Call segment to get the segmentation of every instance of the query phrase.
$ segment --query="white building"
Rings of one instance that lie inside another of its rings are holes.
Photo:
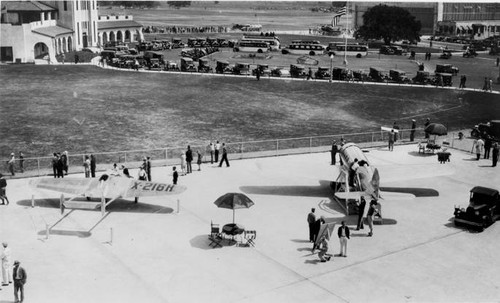
[[[134,21],[132,16],[99,16],[97,0],[76,0],[74,1],[7,1],[1,2],[0,44],[0,61],[26,63],[33,62],[37,59],[47,60],[51,62],[56,62],[56,55],[89,47],[101,47],[108,43],[125,43],[143,40],[142,25]]]

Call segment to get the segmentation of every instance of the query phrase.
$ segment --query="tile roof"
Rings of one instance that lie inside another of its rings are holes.
[[[47,36],[51,37],[55,37],[59,35],[73,33],[73,30],[58,26],[51,26],[47,27],[43,27],[37,28],[31,31],[33,32]]]
[[[44,4],[37,1],[4,1],[2,6],[2,10],[13,11],[53,11],[58,10],[45,4]]]
[[[99,30],[106,29],[123,28],[130,27],[141,27],[143,26],[139,23],[133,20],[119,20],[115,21],[99,21],[98,24],[98,28]]]

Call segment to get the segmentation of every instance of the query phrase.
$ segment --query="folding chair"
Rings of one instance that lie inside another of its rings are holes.
[[[244,237],[246,240],[246,244],[249,246],[255,246],[255,242],[254,241],[256,237],[256,231],[254,230],[245,230],[245,234]]]
[[[222,247],[221,242],[223,239],[220,230],[219,224],[214,224],[211,220],[211,232],[209,236],[208,237],[210,241],[209,247],[213,245],[213,248],[220,247]]]

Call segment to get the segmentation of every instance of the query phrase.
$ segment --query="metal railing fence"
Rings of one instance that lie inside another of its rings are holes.
[[[368,132],[306,137],[252,141],[238,142],[225,142],[228,153],[228,159],[232,160],[298,154],[330,151],[334,139],[339,143],[342,137],[347,142],[353,142],[364,148],[383,147],[387,145],[388,137],[388,132],[384,131]],[[179,165],[181,161],[180,155],[185,153],[187,146],[182,147],[167,147],[160,149],[153,149],[107,152],[96,152],[92,154],[96,157],[97,171],[104,171],[112,168],[113,163],[133,169],[141,165],[145,157],[151,157],[152,166],[162,166]],[[53,171],[52,164],[52,157],[37,157],[23,158],[23,172],[19,177],[26,177],[52,175]],[[69,173],[84,173],[83,164],[86,154],[68,154]],[[210,163],[210,149],[208,145],[191,145],[194,159],[193,164],[197,161],[197,150],[202,153],[202,163]],[[398,139],[395,144],[409,144],[411,129],[400,129],[398,135]],[[423,129],[415,129],[415,143],[424,138]],[[14,167],[16,173],[21,172],[21,161],[16,158]],[[447,137],[450,143],[449,147],[453,147],[453,138],[458,137],[453,133],[449,133]],[[9,174],[7,159],[3,159],[5,175]]]

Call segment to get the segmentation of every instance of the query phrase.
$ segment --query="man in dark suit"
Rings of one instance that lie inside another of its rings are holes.
[[[188,144],[187,150],[185,154],[186,155],[187,169],[187,174],[192,173],[192,164],[191,164],[193,160],[192,150],[191,150],[189,145]]]
[[[151,176],[151,160],[149,156],[147,158],[146,165],[146,169],[147,177],[148,181],[152,181]]]
[[[312,208],[310,213],[309,213],[307,217],[307,221],[309,226],[309,240],[310,242],[314,242],[314,224],[316,221],[316,215],[314,214],[315,210],[315,208]]]
[[[90,156],[90,161],[91,177],[94,178],[95,178],[96,164],[96,158],[92,153]]]
[[[14,283],[14,289],[15,303],[20,302],[22,303],[24,300],[24,285],[26,282],[27,276],[26,272],[24,268],[20,266],[20,262],[16,260],[14,263],[13,275]]]
[[[350,235],[349,226],[348,228],[345,224],[345,221],[343,221],[342,220],[341,225],[338,229],[338,235],[340,243],[340,251],[339,255],[345,257],[347,257],[347,240],[350,239]]]

